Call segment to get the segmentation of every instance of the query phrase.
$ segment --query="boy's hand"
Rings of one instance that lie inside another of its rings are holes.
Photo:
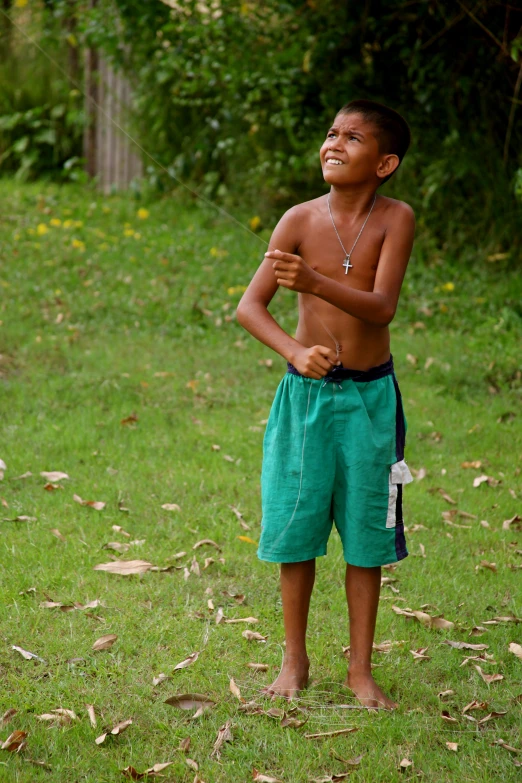
[[[295,368],[304,376],[316,379],[322,379],[333,366],[341,364],[335,350],[321,345],[316,345],[309,348],[302,346],[293,358],[292,363]]]
[[[274,259],[273,266],[278,285],[282,286],[297,292],[308,293],[312,293],[319,275],[298,255],[283,252],[276,249],[265,253],[265,257]]]

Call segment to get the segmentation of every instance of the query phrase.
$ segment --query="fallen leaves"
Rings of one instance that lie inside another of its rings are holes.
[[[500,681],[504,679],[503,675],[498,673],[490,675],[483,672],[483,671],[479,665],[474,665],[474,667],[479,673],[483,680],[488,684],[495,682]]]
[[[221,756],[221,749],[225,742],[233,743],[233,736],[231,730],[232,721],[229,720],[219,728],[217,737],[212,750],[210,756],[219,760]]]
[[[242,636],[249,641],[257,641],[263,643],[265,643],[269,636],[264,636],[258,632],[254,632],[249,630],[242,631]]]
[[[16,730],[10,734],[8,738],[1,744],[1,749],[10,752],[20,752],[26,745],[26,737],[29,735],[26,731]]]
[[[20,653],[24,659],[29,660],[34,659],[44,663],[46,662],[36,654],[26,650],[23,648],[16,645],[12,645],[12,649]]]
[[[128,561],[122,560],[117,561],[112,561],[108,563],[100,564],[93,566],[94,570],[107,572],[124,576],[144,573],[153,567],[153,564],[147,561],[141,560],[132,560]]]
[[[0,726],[4,726],[5,725],[10,721],[12,717],[17,714],[17,710],[13,708],[9,708],[3,715],[0,719]]]
[[[485,644],[473,644],[465,642],[454,641],[448,640],[444,640],[443,643],[457,649],[469,649],[477,651],[489,649],[489,645]]]
[[[102,744],[109,735],[113,735],[115,736],[121,734],[125,730],[133,723],[133,719],[127,719],[127,720],[120,722],[114,726],[111,730],[104,733],[95,739],[95,743],[98,745]]]
[[[73,500],[83,506],[88,506],[93,508],[96,510],[101,510],[106,507],[106,503],[101,501],[91,501],[83,500],[79,495],[75,494],[73,496]]]
[[[447,630],[454,627],[454,623],[445,619],[442,617],[433,617],[427,613],[422,611],[413,611],[410,609],[402,609],[396,605],[392,605],[392,610],[398,615],[416,618],[422,625],[431,629],[442,630]]]
[[[36,716],[38,720],[51,722],[58,726],[62,726],[69,725],[74,720],[78,720],[77,716],[74,711],[62,708],[57,708],[48,713]]]
[[[92,727],[95,728],[97,724],[96,715],[95,716],[94,706],[90,704],[86,704],[86,708],[90,722]]]
[[[454,752],[457,752],[458,750],[458,743],[447,741],[445,744],[448,749]]]
[[[252,773],[252,778],[255,783],[283,783],[281,780],[272,776],[264,774],[260,772],[254,767]]]
[[[186,694],[177,694],[172,696],[165,700],[165,703],[183,710],[188,711],[195,709],[196,711],[192,717],[192,719],[200,717],[204,711],[213,707],[217,703],[212,699],[204,694],[192,693]]]
[[[179,670],[186,668],[194,663],[198,658],[201,652],[197,651],[197,652],[192,653],[185,659],[179,663],[174,667],[174,671]]]
[[[217,543],[210,539],[204,539],[202,540],[197,542],[193,545],[192,549],[195,550],[202,546],[210,546],[214,547],[217,551],[222,551],[222,549]]]
[[[68,474],[60,471],[51,471],[49,472],[43,471],[39,474],[48,481],[53,483],[68,479],[70,478]],[[22,476],[18,477],[22,479]]]
[[[121,770],[124,776],[133,780],[141,780],[146,777],[164,776],[158,774],[175,762],[167,762],[165,763],[159,763],[139,774],[133,766],[129,766]]]
[[[117,640],[118,636],[114,634],[109,634],[103,636],[99,638],[93,643],[92,648],[95,651],[100,651],[110,649],[116,640]]]
[[[161,508],[165,509],[164,510],[181,512],[181,510],[180,506],[178,504],[174,503],[165,503],[167,504],[162,504]]]
[[[520,659],[522,660],[522,645],[521,645],[517,643],[511,642],[508,647],[509,651],[511,652]]]
[[[268,671],[269,667],[267,664],[258,663],[252,662],[246,664],[247,667],[255,671],[260,671],[264,672]]]

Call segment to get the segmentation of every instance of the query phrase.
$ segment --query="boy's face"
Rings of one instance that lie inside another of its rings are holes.
[[[327,133],[326,138],[320,149],[320,158],[324,179],[327,183],[339,186],[353,184],[362,184],[378,176],[377,172],[383,177],[395,169],[399,162],[397,155],[384,155],[379,152],[377,139],[373,131],[373,126],[364,121],[360,114],[354,113],[347,114],[339,113]]]

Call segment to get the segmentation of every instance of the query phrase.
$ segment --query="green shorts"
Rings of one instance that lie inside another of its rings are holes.
[[[257,555],[262,560],[281,563],[305,561],[326,554],[328,538],[334,521],[341,538],[345,562],[356,566],[373,567],[401,560],[407,556],[402,505],[404,485],[414,480],[404,459],[407,424],[401,396],[391,357],[386,363],[365,371],[335,367],[321,381],[303,376],[290,364],[277,389],[264,435],[261,483],[262,511],[261,536]]]

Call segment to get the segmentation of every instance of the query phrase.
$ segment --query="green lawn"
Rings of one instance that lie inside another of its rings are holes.
[[[232,783],[253,780],[252,768],[286,783],[301,783],[349,772],[354,782],[519,780],[522,760],[522,661],[508,647],[521,642],[522,454],[520,345],[522,286],[513,258],[489,261],[478,246],[461,260],[435,246],[420,215],[415,247],[392,329],[392,349],[408,422],[406,459],[413,472],[425,468],[426,475],[405,487],[405,518],[410,556],[384,575],[397,580],[383,585],[375,642],[396,641],[388,653],[374,652],[375,678],[400,705],[395,714],[345,708],[357,703],[342,687],[346,666],[341,648],[349,643],[340,540],[332,534],[328,556],[319,561],[309,627],[312,682],[295,705],[304,727],[283,727],[280,716],[264,714],[273,705],[259,697],[259,689],[275,677],[282,657],[283,630],[277,567],[256,560],[260,515],[259,476],[264,425],[285,362],[248,336],[234,320],[235,305],[265,251],[259,239],[183,195],[142,205],[130,197],[106,197],[74,186],[16,185],[0,181],[3,208],[0,220],[0,457],[8,466],[0,486],[1,711],[18,710],[0,731],[2,743],[14,730],[27,731],[26,746],[19,754],[0,750],[0,781],[89,783],[124,780],[121,770],[131,765],[140,773],[158,763],[173,762],[163,773],[166,781]],[[114,559],[140,559],[169,570],[122,576],[93,569]],[[182,693],[203,693],[217,703],[198,718],[164,702]],[[273,312],[290,332],[295,328],[294,296],[286,291],[275,298]],[[442,616],[455,624],[448,630],[429,629],[414,617],[399,616],[391,606]],[[218,729],[230,720],[233,741],[222,746],[220,759],[211,756]],[[60,707],[78,716],[62,727],[37,718]],[[69,611],[42,607],[41,603],[84,604],[97,599],[100,606]],[[47,491],[41,471],[64,471],[69,477]],[[133,724],[97,746],[94,739],[130,717]],[[233,677],[245,702],[255,701],[264,711],[246,710],[229,688]],[[92,643],[108,633],[118,636],[111,648],[94,652]],[[318,740],[305,736],[349,727],[356,732]],[[258,623],[215,623],[220,606],[226,619],[257,617]],[[488,645],[484,651],[452,648],[445,640]],[[106,503],[102,510],[78,504],[72,496]],[[504,679],[487,684],[474,666]],[[246,628],[268,637],[265,643],[241,635]],[[196,651],[200,657],[184,669],[174,667]],[[112,542],[131,546],[123,553],[103,547]],[[429,660],[416,660],[410,651],[425,648]],[[85,705],[93,705],[98,726],[92,727]],[[473,487],[473,479],[483,474],[495,480]],[[268,665],[266,673],[251,670],[249,661]],[[27,661],[12,645],[40,656]],[[462,468],[462,462],[477,460],[481,467]],[[462,712],[475,699],[482,707]],[[466,656],[490,656],[462,664]],[[161,672],[170,679],[152,684]],[[188,753],[179,744],[190,737]]]

